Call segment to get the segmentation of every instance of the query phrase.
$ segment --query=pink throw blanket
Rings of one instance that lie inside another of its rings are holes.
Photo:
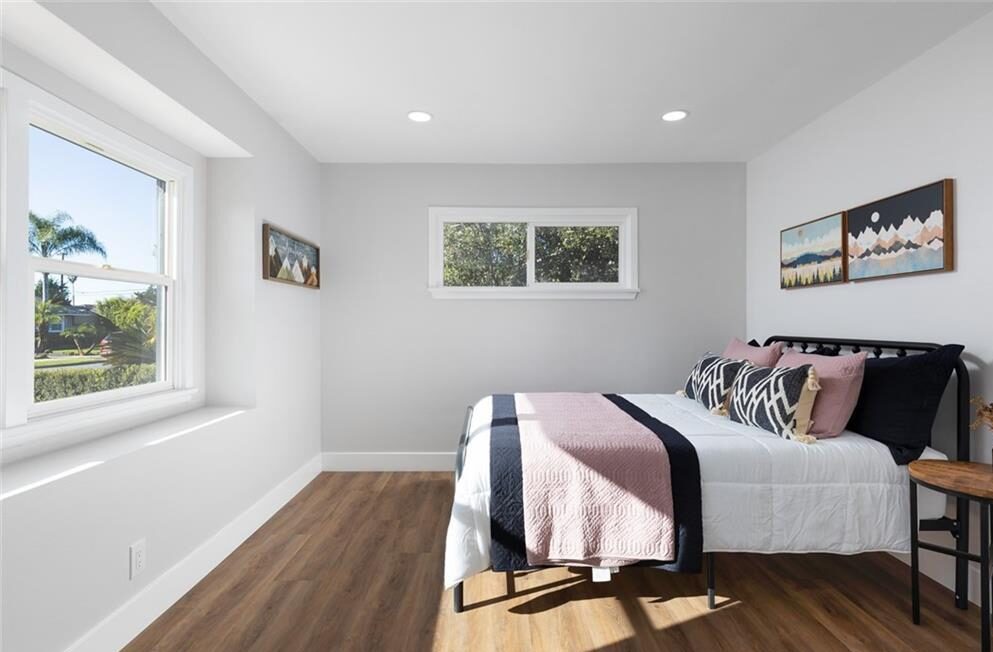
[[[639,423],[600,394],[542,393],[515,395],[520,435],[525,536],[528,564],[578,564],[598,567],[627,565],[642,560],[673,560],[676,550],[674,517],[669,458],[665,446],[653,432]]]

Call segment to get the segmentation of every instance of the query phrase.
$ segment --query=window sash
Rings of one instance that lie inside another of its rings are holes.
[[[158,275],[136,272],[119,273],[107,280],[118,280],[162,287],[161,302],[157,308],[159,321],[156,346],[156,356],[155,360],[157,381],[108,390],[86,393],[68,397],[39,402],[33,401],[33,388],[36,370],[33,364],[27,370],[27,381],[32,388],[31,402],[27,409],[28,419],[55,414],[59,414],[83,408],[92,407],[165,391],[177,389],[175,369],[178,363],[178,357],[175,349],[177,341],[175,332],[173,283],[159,284],[142,277],[154,277]],[[134,281],[119,277],[123,276],[135,277]],[[87,274],[79,274],[80,277],[94,278]],[[32,301],[35,293],[32,286]],[[29,327],[34,328],[33,322]]]
[[[102,280],[130,282],[151,285],[172,286],[175,281],[173,277],[169,275],[112,268],[108,266],[102,266],[31,256],[28,270],[34,273],[44,273],[86,277]]]
[[[429,291],[438,298],[634,298],[639,291],[637,280],[637,208],[489,208],[467,207],[430,207],[429,212]],[[452,223],[527,223],[527,281],[524,287],[468,287],[444,285],[444,225]],[[618,227],[618,282],[538,282],[535,277],[535,227]]]

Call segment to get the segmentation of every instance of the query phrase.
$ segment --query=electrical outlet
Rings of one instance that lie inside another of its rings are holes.
[[[146,540],[143,538],[131,544],[129,548],[130,556],[130,578],[132,580],[143,572],[147,563],[146,548]]]

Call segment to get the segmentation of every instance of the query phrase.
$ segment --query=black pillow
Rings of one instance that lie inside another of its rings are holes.
[[[743,365],[745,361],[725,359],[713,354],[709,353],[703,356],[694,367],[684,386],[684,392],[688,398],[692,398],[709,409],[717,409],[724,408],[736,376]]]
[[[931,431],[942,395],[957,361],[965,347],[958,345],[946,345],[932,352],[901,357],[871,358],[866,360],[863,383],[857,405],[847,425],[848,429],[886,444],[897,464],[905,464],[918,458],[931,440]]]

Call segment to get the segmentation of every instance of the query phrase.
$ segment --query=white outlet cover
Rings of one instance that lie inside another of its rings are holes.
[[[130,569],[129,576],[132,580],[143,572],[147,564],[146,545],[146,540],[143,538],[129,545],[129,556],[130,560],[129,569]]]

